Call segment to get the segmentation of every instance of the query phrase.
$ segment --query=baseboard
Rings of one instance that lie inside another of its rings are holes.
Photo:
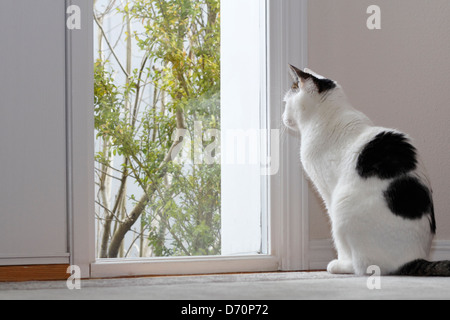
[[[43,265],[21,266],[0,266],[0,282],[12,282],[35,281],[49,281],[64,280],[68,279],[69,275],[67,272],[69,265],[64,264],[62,265]]]
[[[328,263],[336,258],[336,253],[334,247],[333,241],[330,239],[323,239],[319,240],[310,240],[309,252],[308,257],[309,255],[309,270],[326,270]]]
[[[433,242],[430,255],[429,260],[434,261],[446,260],[450,260],[450,240],[435,240]]]
[[[333,243],[332,239],[323,239],[319,240],[311,240],[309,248],[309,270],[325,270],[329,262],[336,258],[336,254]],[[430,261],[450,260],[450,240],[435,240],[432,245],[431,252],[429,258]]]

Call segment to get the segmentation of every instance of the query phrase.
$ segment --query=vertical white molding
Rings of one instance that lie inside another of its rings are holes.
[[[301,225],[302,251],[302,260],[301,269],[305,270],[310,268],[310,263],[309,250],[310,246],[309,223],[309,185],[307,181],[303,169],[302,172],[302,183],[301,192],[302,196],[301,211]],[[300,48],[298,48],[300,55],[299,60],[301,68],[307,67],[308,61],[308,5],[307,0],[300,1],[300,22]]]
[[[69,241],[70,245],[71,263],[80,266],[83,278],[90,277],[90,266],[95,260],[94,173],[94,107],[93,42],[93,0],[66,0],[66,5],[77,5],[81,10],[81,29],[67,30],[67,42],[66,47],[68,59],[66,60],[67,80],[67,100],[69,113],[68,142],[69,149],[68,156],[69,196],[71,200],[68,205],[72,213],[69,213],[70,223],[69,231],[71,235]]]
[[[299,157],[299,138],[286,131],[281,142],[280,154],[281,161],[279,174],[270,178],[270,206],[272,217],[271,233],[273,241],[273,253],[280,257],[280,270],[304,270],[309,268],[309,249],[308,188],[302,172]],[[300,67],[305,67],[307,59],[307,0],[268,0],[268,96],[270,119],[270,129],[281,129],[281,118],[284,108],[283,96],[290,84],[288,69],[288,64],[294,64]]]
[[[260,5],[260,44],[261,48],[260,53],[261,68],[260,75],[260,110],[260,127],[263,129],[268,129],[266,139],[263,138],[261,142],[261,157],[268,157],[272,154],[271,146],[272,148],[271,140],[270,125],[269,121],[270,117],[268,106],[268,66],[267,62],[268,40],[267,31],[268,33],[268,3],[263,1]],[[269,176],[265,175],[261,175],[261,193],[262,197],[261,210],[261,253],[270,255],[272,246],[270,239],[271,239],[270,226],[270,199]]]
[[[68,18],[66,9],[72,5],[71,0],[65,0],[65,7],[64,21],[65,31],[65,95],[65,116],[66,138],[66,195],[67,229],[67,244],[69,255],[69,264],[74,265],[73,256],[74,238],[73,225],[73,189],[72,191],[73,183],[72,179],[73,175],[72,167],[73,169],[72,144],[72,94],[72,43],[71,32],[67,27],[66,22]]]

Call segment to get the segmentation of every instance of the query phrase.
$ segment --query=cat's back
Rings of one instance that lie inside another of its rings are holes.
[[[414,146],[410,138],[405,134],[394,130],[382,128],[374,128],[365,138],[362,142],[361,150],[357,153],[356,166],[356,170],[359,176],[363,179],[374,178],[383,179],[391,179],[408,173],[417,169],[419,161],[417,150]]]
[[[363,180],[367,180],[371,178],[383,180],[389,180],[418,170],[422,170],[420,156],[411,138],[405,133],[392,129],[380,127],[367,126],[351,139],[346,146],[343,146],[344,152],[342,156],[343,162],[347,162],[345,170],[354,172],[345,172],[345,176],[356,177]]]
[[[426,217],[429,221],[431,230],[434,234],[436,228],[431,187],[418,152],[411,138],[406,134],[396,130],[379,127],[371,127],[366,130],[356,139],[354,144],[350,147],[347,168],[347,174],[342,174],[341,179],[334,193],[334,210],[350,212],[359,204],[364,210],[354,211],[364,215],[364,212],[386,212],[387,217],[410,221],[416,221]]]

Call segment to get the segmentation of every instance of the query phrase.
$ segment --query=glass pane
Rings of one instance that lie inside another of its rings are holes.
[[[135,0],[131,1],[96,0],[94,9],[96,37],[95,56],[96,201],[97,257],[104,258],[222,255],[222,156],[220,152],[221,128],[221,6],[219,0]]]

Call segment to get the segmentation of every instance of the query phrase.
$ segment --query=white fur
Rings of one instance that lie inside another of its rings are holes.
[[[314,84],[309,80],[304,83],[302,90],[292,90],[285,96],[286,108],[283,118],[285,125],[291,129],[300,132],[301,140],[301,159],[304,169],[322,197],[331,220],[333,238],[339,258],[329,263],[328,268],[329,273],[347,273],[366,274],[368,266],[375,265],[380,267],[383,275],[397,271],[403,265],[416,259],[424,259],[428,256],[433,236],[428,217],[417,220],[408,220],[393,214],[389,209],[383,197],[383,192],[393,180],[381,180],[377,178],[362,179],[356,171],[357,158],[364,146],[380,132],[394,130],[374,126],[366,116],[352,107],[340,86],[323,94],[319,94],[313,88]],[[420,164],[414,173],[426,186],[430,185]],[[321,77],[306,68],[305,72]]]

